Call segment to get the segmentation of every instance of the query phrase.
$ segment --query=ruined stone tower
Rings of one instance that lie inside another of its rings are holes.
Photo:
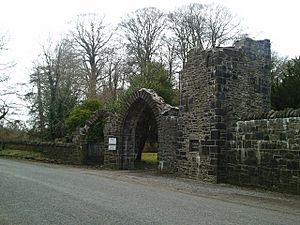
[[[193,49],[190,53],[186,64],[183,70],[180,81],[181,85],[180,102],[178,121],[178,147],[176,152],[177,160],[177,171],[179,175],[197,178],[214,182],[222,181],[226,179],[226,165],[228,157],[229,147],[228,143],[232,138],[232,133],[234,130],[236,122],[245,116],[249,113],[261,112],[270,110],[270,66],[271,62],[270,41],[266,40],[255,41],[249,38],[247,38],[235,43],[233,47],[216,48],[202,51],[199,49]]]

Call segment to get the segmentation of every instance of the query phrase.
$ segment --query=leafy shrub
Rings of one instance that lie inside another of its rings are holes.
[[[71,135],[80,127],[83,127],[88,119],[89,119],[93,112],[104,107],[104,105],[100,100],[96,99],[89,99],[84,101],[79,105],[75,107],[74,108],[66,119],[65,122],[66,129],[68,134]],[[104,118],[99,118],[97,122],[93,124],[88,134],[88,138],[92,140],[103,140],[103,139]]]

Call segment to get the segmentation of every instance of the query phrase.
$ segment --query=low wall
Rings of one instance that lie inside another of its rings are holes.
[[[233,135],[233,139],[230,143],[230,149],[227,156],[228,165],[227,174],[227,178],[229,183],[267,188],[273,190],[300,194],[300,117],[289,117],[287,118],[260,119],[237,122],[236,132]]]
[[[61,143],[39,142],[17,141],[0,141],[1,144],[2,142],[2,148],[8,149],[27,150],[43,153],[46,158],[52,159],[59,163],[76,164],[82,164],[84,160],[85,155],[83,153],[82,148],[79,147],[73,144],[65,143]]]

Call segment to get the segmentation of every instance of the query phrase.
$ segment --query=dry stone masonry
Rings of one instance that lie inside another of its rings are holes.
[[[256,120],[238,121],[233,140],[230,143],[231,147],[228,156],[228,182],[235,184],[257,186],[269,188],[280,191],[285,191],[299,194],[300,148],[300,117],[288,117],[286,118],[260,119]]]
[[[105,148],[104,165],[120,169],[131,169],[135,167],[135,162],[140,156],[144,141],[148,137],[150,132],[158,144],[158,171],[169,172],[182,176],[214,182],[228,182],[236,184],[257,186],[296,193],[300,193],[300,115],[299,111],[287,109],[283,112],[270,111],[270,75],[271,61],[270,40],[257,41],[248,38],[235,42],[233,47],[216,48],[207,50],[193,49],[189,54],[188,60],[180,76],[180,103],[179,108],[170,106],[152,90],[142,89],[131,95],[124,105],[120,114],[106,114],[100,111],[96,116],[106,116],[105,139]],[[87,126],[82,131],[88,129],[89,124],[97,118],[89,120]]]
[[[178,166],[178,173],[181,175],[203,179],[216,182],[226,180],[226,171],[228,152],[228,145],[227,140],[231,138],[235,127],[235,123],[246,114],[269,110],[270,108],[270,40],[254,41],[250,39],[246,39],[235,43],[234,47],[216,48],[204,51],[197,49],[192,50],[189,56],[188,61],[182,73],[181,80],[181,91],[180,106],[178,122],[178,150],[177,154]]]

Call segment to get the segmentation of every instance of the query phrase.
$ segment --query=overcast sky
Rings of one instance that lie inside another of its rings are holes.
[[[69,30],[68,23],[79,14],[84,13],[98,13],[105,14],[107,20],[113,24],[118,22],[125,15],[139,8],[154,6],[164,11],[169,11],[179,6],[194,2],[201,3],[215,3],[227,6],[232,13],[242,20],[242,23],[251,37],[258,39],[270,39],[272,44],[272,50],[276,51],[283,56],[288,56],[292,58],[300,55],[300,31],[299,27],[300,19],[300,0],[217,0],[213,1],[203,0],[116,0],[0,0],[0,33],[10,36],[9,49],[7,57],[15,60],[17,64],[15,68],[11,71],[14,82],[27,82],[33,62],[41,51],[41,46],[49,36],[59,38],[61,34]]]
[[[68,22],[81,13],[105,13],[107,19],[113,23],[117,23],[121,17],[132,11],[143,7],[154,6],[166,11],[174,9],[176,7],[193,2],[210,3],[214,1],[184,0],[80,0],[0,0],[0,33],[6,33],[10,38],[9,51],[10,57],[14,58],[17,64],[18,77],[27,77],[24,73],[30,69],[33,61],[41,50],[41,46],[49,36],[57,37],[68,30]],[[300,19],[300,0],[287,0],[283,1],[279,0],[224,0],[213,2],[227,6],[231,12],[241,18],[249,34],[255,38],[260,39],[271,38],[272,45],[272,49],[276,51],[281,55],[292,57],[300,55],[300,31],[299,27]]]

